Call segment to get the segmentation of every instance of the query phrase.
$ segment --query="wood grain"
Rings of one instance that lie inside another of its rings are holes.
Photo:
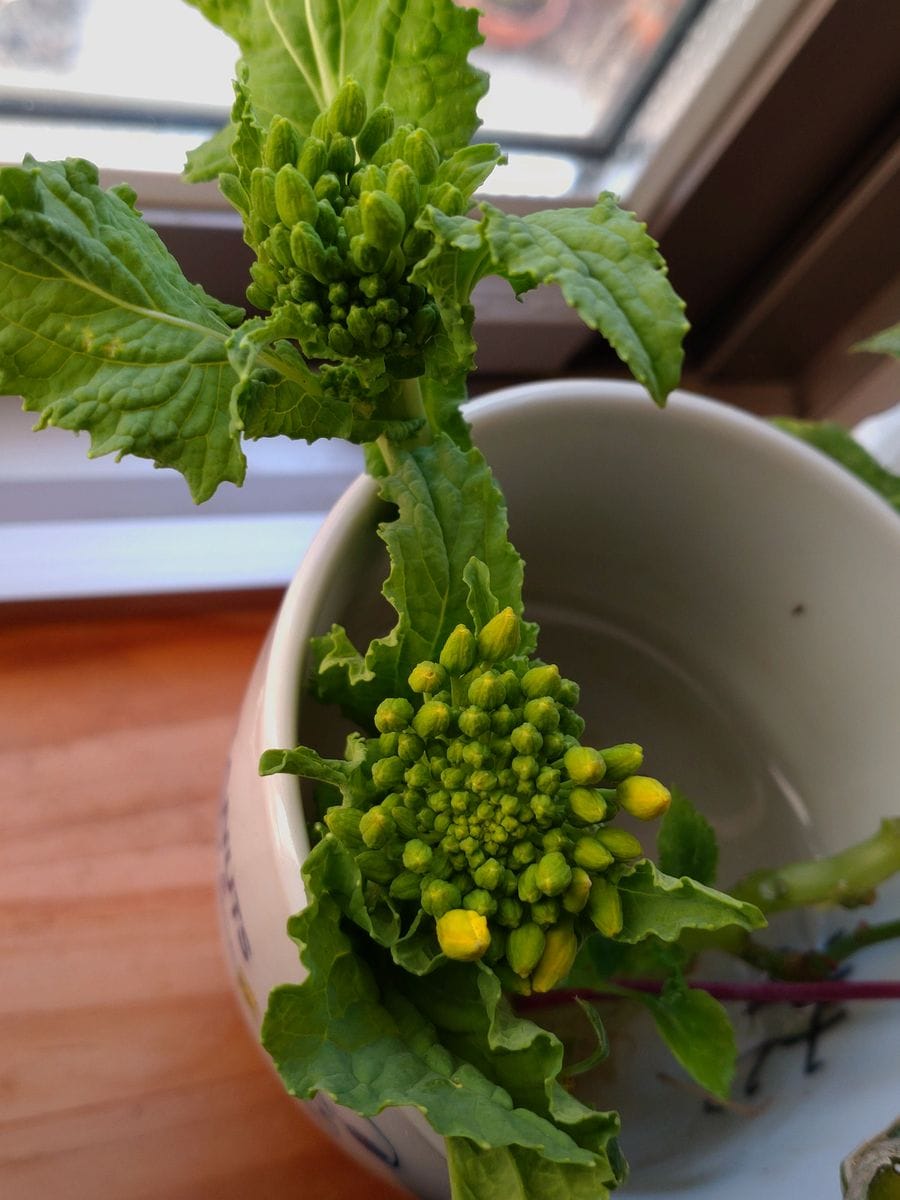
[[[272,595],[225,601],[206,596],[187,611],[136,605],[7,610],[0,634],[0,1194],[8,1200],[275,1200],[298,1197],[343,1200],[365,1191],[368,1200],[402,1200],[404,1194],[389,1183],[366,1175],[324,1136],[282,1089],[239,1015],[220,950],[214,901],[216,816],[223,766],[241,695],[278,599]]]

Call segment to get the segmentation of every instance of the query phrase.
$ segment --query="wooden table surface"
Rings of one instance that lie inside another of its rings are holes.
[[[215,904],[215,829],[224,762],[244,686],[278,600],[271,595],[195,599],[187,605],[108,602],[67,609],[8,608],[0,632],[0,1194],[3,1200],[342,1200],[365,1192],[367,1200],[402,1200],[405,1193],[366,1175],[331,1144],[284,1092],[242,1021],[220,952]]]

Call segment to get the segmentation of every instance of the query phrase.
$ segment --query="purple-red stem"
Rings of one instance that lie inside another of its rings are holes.
[[[759,1004],[781,1003],[800,1004],[862,1000],[900,1000],[900,981],[869,981],[835,980],[804,982],[783,982],[779,981],[745,982],[690,980],[690,986],[707,992],[718,1000]],[[523,1010],[544,1008],[572,1002],[579,998],[583,1000],[615,1000],[622,994],[587,988],[559,990],[517,998],[516,1007]],[[614,987],[636,992],[657,994],[662,991],[663,981],[647,979],[617,979],[610,982]]]

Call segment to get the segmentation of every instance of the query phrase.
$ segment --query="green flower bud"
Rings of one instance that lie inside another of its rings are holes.
[[[348,78],[339,89],[328,111],[328,128],[333,132],[352,138],[358,135],[366,124],[367,108],[365,95],[361,86],[353,78]]]
[[[396,755],[399,742],[399,734],[395,731],[389,730],[380,734],[377,740],[377,755],[381,758],[387,758]]]
[[[368,163],[355,172],[350,182],[350,186],[352,193],[358,196],[365,192],[376,190],[385,190],[387,179],[384,171],[373,163]]]
[[[637,858],[641,856],[643,852],[641,844],[638,838],[626,830],[609,827],[598,830],[596,837],[600,842],[616,859],[625,860]]]
[[[519,899],[526,903],[532,904],[540,900],[543,894],[537,882],[537,865],[531,862],[522,872],[519,877],[517,890]]]
[[[566,735],[576,740],[582,736],[585,728],[585,723],[582,717],[567,707],[562,707],[559,714],[560,718],[559,729]]]
[[[394,129],[394,114],[392,109],[384,104],[380,104],[369,115],[357,136],[357,148],[362,159],[371,159],[380,146],[392,136]]]
[[[565,736],[557,730],[549,732],[544,735],[544,747],[543,745],[545,759],[550,762],[554,761],[561,757],[568,745]]]
[[[255,167],[251,174],[251,204],[254,214],[269,228],[278,221],[279,216],[275,201],[275,172],[268,167]]]
[[[615,860],[612,852],[593,837],[585,836],[578,839],[574,847],[572,856],[577,865],[592,873],[605,870]]]
[[[398,160],[391,164],[387,173],[386,182],[380,185],[399,206],[403,212],[406,224],[411,225],[415,220],[421,207],[420,188],[414,172],[408,163]]]
[[[520,683],[523,695],[528,699],[535,699],[546,696],[555,698],[559,691],[561,682],[558,668],[553,664],[531,667],[522,677]]]
[[[309,136],[304,140],[297,162],[298,171],[314,186],[325,170],[327,162],[327,151],[324,141],[315,136]]]
[[[377,190],[363,193],[360,197],[359,202],[364,234],[368,241],[377,246],[386,252],[399,245],[406,227],[406,220],[400,206],[384,191]]]
[[[605,763],[599,752],[591,748],[582,746],[572,746],[564,755],[563,762],[570,779],[577,785],[591,785],[598,784],[603,778],[605,771]]]
[[[345,806],[334,806],[327,811],[324,818],[325,824],[332,834],[343,844],[351,849],[357,849],[363,844],[360,828],[362,814],[359,810]]]
[[[522,978],[528,977],[540,961],[545,949],[546,937],[543,930],[534,922],[527,922],[511,930],[507,938],[506,947],[506,959],[513,971]]]
[[[472,706],[462,711],[459,716],[458,723],[460,731],[468,737],[477,738],[491,729],[491,718],[489,713],[480,708]]]
[[[447,677],[446,669],[438,664],[430,661],[422,661],[414,667],[408,678],[408,685],[414,693],[433,693],[439,691],[446,685]]]
[[[404,729],[399,736],[396,751],[397,755],[406,763],[412,763],[418,760],[425,752],[425,743],[416,733],[408,729]]]
[[[554,768],[548,767],[544,767],[539,773],[535,781],[535,786],[538,791],[549,796],[554,796],[559,789],[560,783],[560,772]]]
[[[542,956],[532,975],[532,987],[535,992],[544,993],[551,990],[564,980],[571,970],[577,953],[578,945],[574,932],[569,924],[556,926],[548,931]]]
[[[307,222],[297,222],[291,230],[291,250],[294,261],[298,268],[311,274],[320,273],[324,252],[324,247],[320,238],[311,224]]]
[[[468,781],[469,789],[476,794],[486,794],[492,792],[496,788],[497,782],[496,775],[491,771],[484,769],[474,770]]]
[[[471,705],[487,710],[495,709],[505,701],[505,688],[497,675],[492,672],[487,672],[472,680],[468,688],[468,700]]]
[[[532,920],[544,928],[548,928],[556,924],[560,915],[560,906],[558,900],[554,898],[542,898],[530,905],[530,915]]]
[[[352,337],[344,326],[336,322],[329,325],[327,337],[327,341],[330,348],[336,355],[343,357],[352,357],[355,352],[355,346]]]
[[[432,858],[433,852],[430,846],[420,839],[415,838],[408,841],[403,848],[402,857],[403,864],[406,869],[423,875],[429,868]]]
[[[562,679],[557,696],[558,701],[569,708],[574,708],[578,705],[580,698],[580,687],[575,681],[568,679]]]
[[[465,625],[459,624],[451,633],[444,644],[439,657],[440,664],[451,676],[459,676],[470,670],[475,660],[476,648],[476,642],[474,634]]]
[[[651,777],[633,775],[620,782],[616,790],[616,799],[620,806],[631,815],[641,820],[651,820],[661,816],[667,811],[671,802],[671,793],[662,783]]]
[[[398,756],[391,756],[372,763],[372,779],[375,786],[378,790],[389,791],[403,782],[406,766]]]
[[[511,853],[512,860],[517,865],[527,866],[533,862],[537,854],[535,846],[529,841],[519,841],[513,847]],[[520,898],[527,900],[527,895]]]
[[[480,631],[477,638],[478,651],[481,661],[488,663],[498,662],[514,654],[518,648],[520,639],[520,621],[511,607],[507,606],[487,622]]]
[[[359,831],[366,846],[372,849],[378,849],[384,846],[394,834],[394,825],[392,817],[379,806],[375,806],[362,814],[359,826]]]
[[[414,872],[406,870],[400,873],[392,880],[389,889],[390,895],[396,899],[408,901],[418,900],[420,896],[421,884],[421,877]]]
[[[527,781],[536,777],[540,768],[537,758],[532,755],[518,755],[511,760],[511,768],[515,773],[518,779],[522,781]]]
[[[257,282],[252,282],[247,288],[245,293],[249,304],[258,309],[264,311],[272,308],[275,300],[274,294],[263,285]]]
[[[344,176],[352,170],[356,161],[356,153],[354,145],[351,139],[341,134],[337,134],[333,137],[327,152],[327,169],[338,176]]]
[[[524,720],[532,724],[542,733],[550,733],[558,727],[560,719],[559,711],[555,702],[549,697],[542,697],[526,701],[522,713]]]
[[[438,310],[434,304],[429,303],[422,306],[414,314],[411,321],[411,332],[416,346],[424,346],[436,330],[440,320]],[[407,256],[408,261],[418,261],[411,256]]]
[[[404,778],[408,788],[415,789],[426,789],[430,786],[432,778],[430,768],[427,762],[423,761],[419,761],[414,763],[406,770]]]
[[[339,228],[339,222],[331,203],[326,199],[322,199],[317,202],[316,230],[324,243],[330,245],[334,244]]]
[[[486,917],[491,915],[496,911],[497,902],[489,891],[482,888],[474,888],[463,897],[463,908],[476,912]]]
[[[449,216],[458,216],[464,214],[470,205],[460,190],[450,182],[444,182],[433,189],[428,196],[428,200],[433,206]]]
[[[616,885],[605,879],[594,879],[588,899],[587,910],[592,922],[599,932],[608,938],[615,938],[623,929],[623,915],[621,901]]]
[[[446,732],[450,725],[451,713],[449,706],[444,702],[436,700],[430,700],[425,702],[415,714],[413,721],[413,728],[418,735],[426,740]]]
[[[370,242],[363,234],[351,238],[349,249],[350,258],[356,268],[363,273],[372,273],[380,270],[384,263],[386,255],[384,250]]]
[[[508,703],[505,703],[491,713],[491,727],[494,732],[502,736],[509,735],[518,723],[515,712],[510,708]],[[507,692],[507,701],[510,697],[510,685],[509,678],[510,672],[504,672],[500,678]]]
[[[536,865],[535,880],[542,893],[547,896],[558,896],[568,888],[572,878],[572,870],[563,854],[557,849],[543,855]]]
[[[405,838],[413,838],[419,831],[419,823],[415,812],[401,804],[391,809],[390,816],[400,835]]]
[[[373,882],[386,886],[390,884],[397,872],[394,863],[383,849],[368,849],[359,853],[356,857],[356,861],[362,875]]]
[[[265,138],[262,154],[263,164],[277,172],[286,164],[295,165],[301,149],[300,138],[291,121],[283,117],[274,117]]]
[[[571,843],[570,839],[562,829],[558,828],[551,828],[544,833],[541,838],[541,845],[545,852],[564,851],[570,849]]]
[[[238,176],[231,173],[224,173],[219,176],[219,189],[232,206],[246,218],[250,209],[250,199]]]
[[[461,894],[459,888],[451,882],[440,879],[432,879],[422,885],[421,894],[421,905],[425,911],[436,918],[440,917],[451,909],[461,906]]]
[[[420,183],[428,184],[433,180],[440,163],[440,154],[432,137],[425,129],[417,128],[406,137],[402,155],[395,156],[402,157],[410,166]]]
[[[491,892],[497,889],[503,879],[504,869],[500,862],[494,858],[489,858],[474,872],[473,879],[477,888],[484,889]]]
[[[599,791],[581,786],[576,786],[570,792],[567,799],[570,814],[574,820],[584,824],[596,824],[604,820],[607,814],[607,803]]]
[[[643,762],[643,749],[636,743],[622,743],[600,751],[606,766],[606,777],[609,782],[618,783],[641,769]]]
[[[383,701],[377,707],[374,718],[375,727],[381,732],[398,732],[406,729],[412,720],[414,714],[412,704],[406,698],[391,698]]]
[[[515,929],[521,922],[524,911],[523,904],[512,895],[506,895],[499,901],[496,915],[496,919],[499,924],[509,929]]]
[[[290,241],[290,233],[284,224],[278,222],[271,228],[268,240],[264,244],[265,248],[278,263],[282,267],[291,269],[294,265]]]
[[[412,224],[406,231],[401,243],[401,249],[409,262],[416,262],[426,255],[431,245],[432,235]]]
[[[579,867],[574,867],[570,884],[562,896],[562,906],[568,913],[576,914],[582,911],[588,900],[592,885],[591,878],[586,871]]]
[[[460,961],[475,961],[481,958],[489,946],[490,936],[486,919],[483,915],[468,909],[450,909],[436,920],[436,930],[441,950],[449,958]]]

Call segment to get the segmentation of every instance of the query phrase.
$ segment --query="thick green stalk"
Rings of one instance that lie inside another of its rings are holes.
[[[883,820],[877,834],[832,856],[801,861],[772,870],[759,870],[740,880],[730,893],[737,898],[754,904],[766,914],[812,905],[835,905],[850,908],[871,902],[876,888],[900,869],[900,817]]]
[[[402,380],[400,387],[399,402],[392,407],[390,417],[399,420],[411,420],[422,419],[424,423],[414,436],[400,443],[393,442],[384,434],[379,436],[376,443],[389,472],[393,472],[397,465],[397,450],[410,450],[419,445],[425,445],[431,442],[433,432],[427,420],[420,386],[418,378]]]

